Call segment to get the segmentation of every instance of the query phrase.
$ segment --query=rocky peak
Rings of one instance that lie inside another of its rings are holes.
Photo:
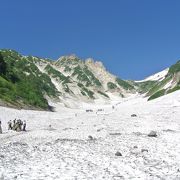
[[[70,66],[68,65],[72,66],[70,65],[75,65],[81,62],[80,60],[76,55],[72,54],[73,55],[64,56],[60,57],[56,62],[55,64],[58,65],[68,66],[66,65]]]
[[[94,59],[90,58],[89,58],[85,60],[85,63],[86,65],[91,67],[92,68],[99,68],[103,70],[106,70],[102,62],[100,61],[95,61]]]
[[[58,61],[67,60],[75,60],[80,59],[74,54],[70,54],[72,55],[62,56],[58,59]]]

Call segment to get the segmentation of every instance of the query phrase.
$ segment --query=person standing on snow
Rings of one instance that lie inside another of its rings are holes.
[[[19,118],[16,123],[15,130],[18,132],[22,131],[21,130],[21,120]]]
[[[24,119],[23,125],[23,129],[21,130],[26,131],[26,121]]]
[[[1,121],[0,122],[0,134],[2,134],[2,132]]]
[[[20,128],[21,132],[23,128],[23,122],[24,121],[20,120]]]
[[[15,130],[16,126],[16,119],[14,119],[13,122],[12,130]]]
[[[12,130],[12,121],[10,121],[12,120],[8,121],[8,130]]]

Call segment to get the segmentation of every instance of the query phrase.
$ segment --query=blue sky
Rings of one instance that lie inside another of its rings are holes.
[[[56,59],[60,56],[64,55],[75,54],[81,58],[86,58],[91,57],[98,60],[101,60],[110,72],[124,79],[141,79],[165,68],[176,62],[180,57],[180,1],[178,0],[112,0],[31,0],[27,1],[23,0],[0,0],[0,32],[1,36],[0,41],[0,48],[14,49],[25,55],[31,55]]]

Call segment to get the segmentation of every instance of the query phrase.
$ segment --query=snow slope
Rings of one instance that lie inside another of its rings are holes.
[[[135,81],[138,82],[151,81],[162,81],[164,79],[167,74],[169,70],[169,68],[168,68],[164,70],[155,74],[148,77],[143,80],[139,81]]]
[[[179,119],[180,115],[180,90],[173,93],[149,102],[145,99],[139,96],[132,96],[119,101],[114,98],[111,104],[104,105],[83,103],[81,109],[69,109],[64,107],[60,104],[57,104],[57,112],[30,111],[24,110],[18,110],[0,107],[0,110],[3,132],[0,136],[0,179],[11,180],[11,179],[26,180],[42,180],[46,179],[51,180],[57,179],[63,180],[88,179],[99,180],[104,179],[108,180],[131,179],[149,180],[162,179],[180,179],[180,123]],[[15,132],[7,130],[7,125],[8,119],[20,118],[27,121],[27,132]],[[157,131],[158,137],[155,138],[146,136],[152,130]],[[121,152],[122,156],[114,156],[117,151]],[[85,109],[93,109],[93,112],[86,113]],[[131,117],[131,114],[137,114],[137,117]],[[93,141],[87,136],[93,136]],[[102,108],[105,111],[97,111]],[[113,110],[112,105],[115,107]]]

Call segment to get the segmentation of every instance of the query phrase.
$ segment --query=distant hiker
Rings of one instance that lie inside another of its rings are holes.
[[[2,132],[1,121],[0,122],[0,134],[2,134]]]
[[[16,120],[15,122],[14,120],[14,125],[13,130],[17,131],[18,127],[18,120]]]
[[[22,131],[26,131],[26,120],[25,122],[24,120],[23,125]]]
[[[20,120],[20,130],[24,129],[23,128],[23,122],[24,121]]]
[[[16,119],[13,120],[12,130],[15,130],[16,126]]]
[[[20,130],[21,132],[21,121],[22,120],[18,119],[15,126],[15,130],[19,132]]]
[[[12,121],[10,121],[12,120],[8,121],[8,130],[12,130]]]

